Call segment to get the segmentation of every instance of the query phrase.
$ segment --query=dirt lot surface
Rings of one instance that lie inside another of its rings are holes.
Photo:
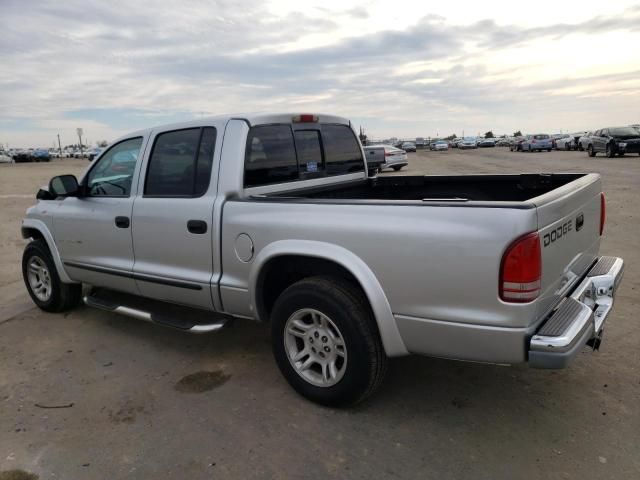
[[[215,335],[196,337],[83,307],[64,315],[48,315],[34,308],[26,295],[20,273],[20,255],[25,242],[20,237],[20,220],[38,188],[56,173],[78,173],[87,166],[85,160],[55,160],[49,164],[0,165],[0,479],[175,479],[332,478],[537,479],[640,479],[640,331],[637,318],[640,283],[640,156],[592,159],[578,152],[511,153],[504,149],[493,148],[474,151],[422,152],[410,155],[410,168],[394,174],[488,173],[574,171],[601,172],[608,200],[608,220],[601,253],[625,257],[627,269],[600,353],[583,352],[568,369],[560,371],[529,370],[526,366],[507,367],[480,365],[417,357],[392,360],[389,375],[377,395],[353,410],[330,410],[298,398],[280,375],[271,357],[267,326],[240,320]]]

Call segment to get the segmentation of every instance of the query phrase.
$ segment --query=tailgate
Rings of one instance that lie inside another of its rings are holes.
[[[588,174],[561,187],[530,200],[536,205],[542,257],[541,295],[538,301],[538,318],[543,318],[578,282],[597,258],[600,243],[601,180],[599,174]]]

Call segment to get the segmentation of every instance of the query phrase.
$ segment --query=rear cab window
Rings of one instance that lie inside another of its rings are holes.
[[[160,133],[156,136],[152,150],[149,158],[144,189],[144,196],[153,197],[198,197],[204,195],[209,187],[216,136],[216,130],[212,127],[197,127]]]
[[[322,124],[307,125],[296,129],[290,124],[255,126],[251,128],[248,135],[245,155],[244,178],[244,187],[248,188],[320,177],[334,176],[364,171],[364,161],[359,142],[350,127],[346,125]]]

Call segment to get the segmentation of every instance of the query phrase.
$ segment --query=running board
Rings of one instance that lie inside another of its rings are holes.
[[[128,316],[141,320],[191,333],[207,333],[219,330],[229,321],[231,317],[204,310],[141,297],[112,290],[99,288],[101,289],[94,289],[83,298],[85,304],[92,307]]]

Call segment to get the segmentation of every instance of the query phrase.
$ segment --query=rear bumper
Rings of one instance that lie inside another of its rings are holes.
[[[616,291],[624,273],[624,261],[619,257],[601,257],[589,271],[583,280],[569,297],[565,298],[530,340],[528,359],[529,365],[534,368],[564,368],[588,342],[595,350],[600,346],[605,321],[612,311]]]

